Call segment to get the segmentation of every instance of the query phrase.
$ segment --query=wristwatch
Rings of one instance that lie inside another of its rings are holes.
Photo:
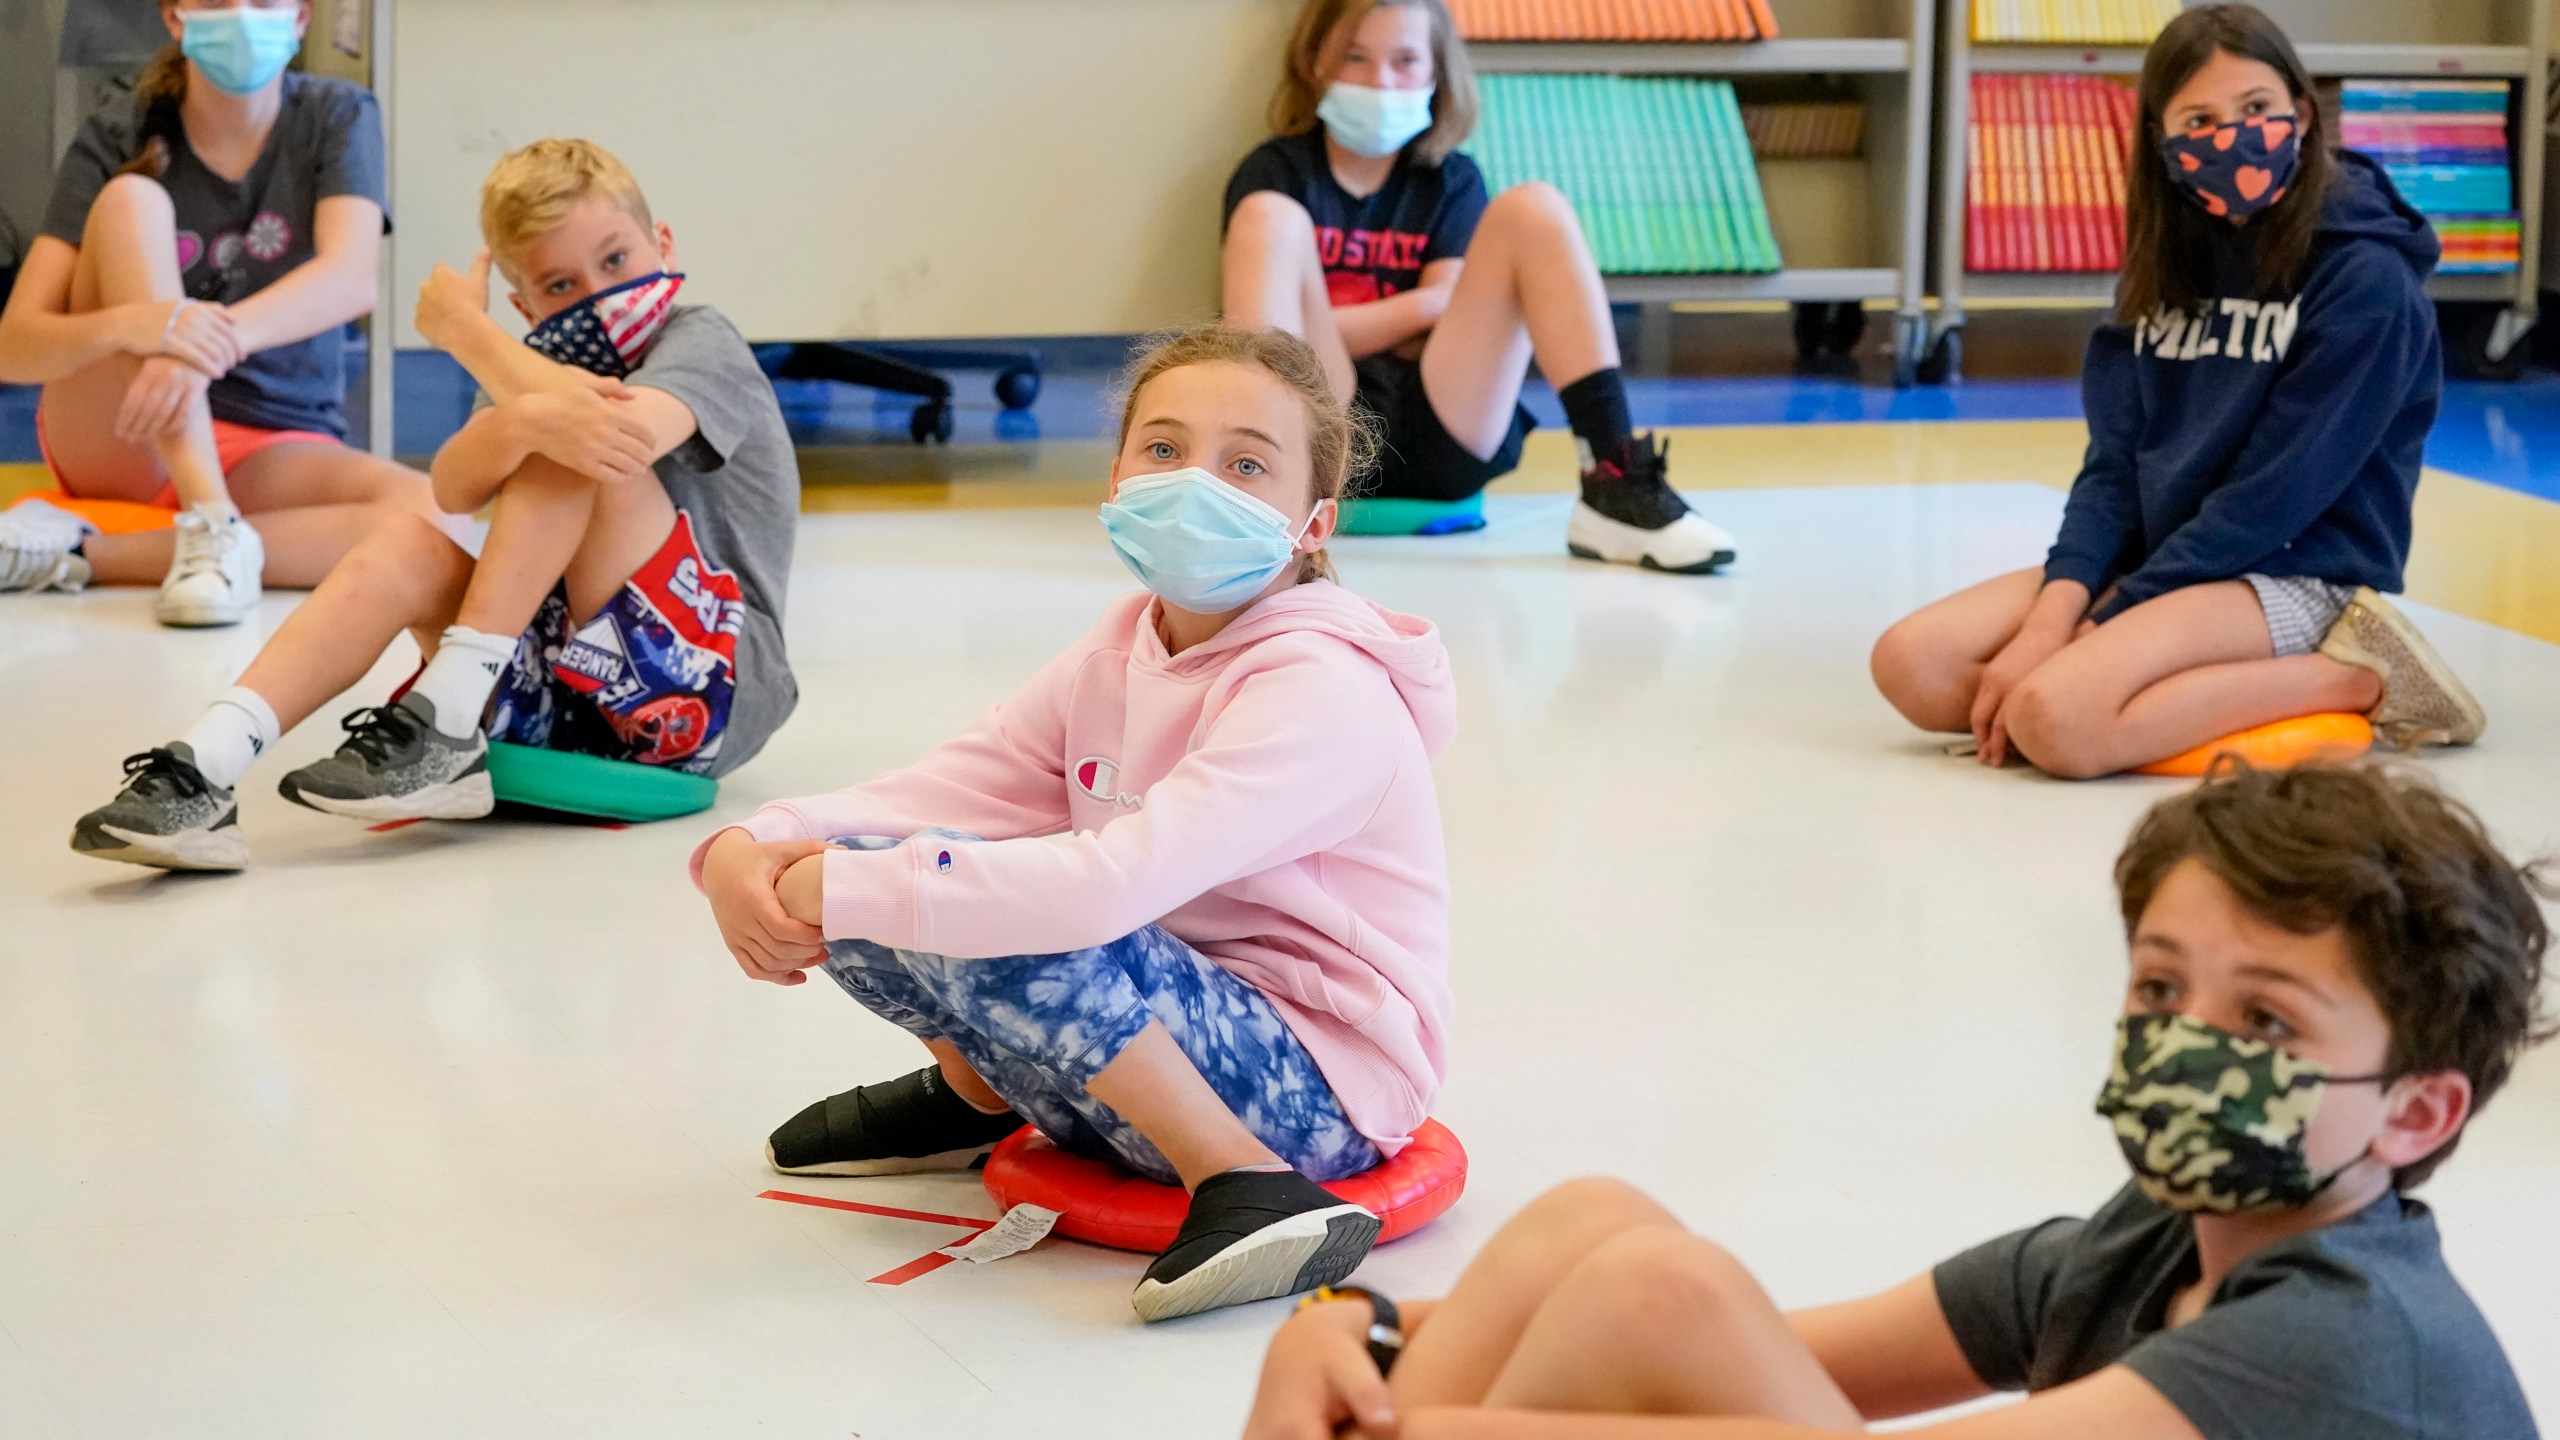
[[[1299,1302],[1299,1309],[1336,1300],[1355,1299],[1365,1300],[1371,1306],[1372,1318],[1365,1337],[1368,1354],[1382,1376],[1390,1374],[1405,1344],[1400,1315],[1394,1303],[1376,1292],[1357,1286],[1324,1286],[1315,1290]]]

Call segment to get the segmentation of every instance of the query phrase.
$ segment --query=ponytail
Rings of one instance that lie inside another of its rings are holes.
[[[139,118],[137,153],[118,171],[119,175],[138,174],[154,180],[163,178],[172,160],[171,140],[182,133],[181,107],[188,81],[188,65],[178,45],[173,43],[162,49],[148,64],[135,82],[134,99]]]

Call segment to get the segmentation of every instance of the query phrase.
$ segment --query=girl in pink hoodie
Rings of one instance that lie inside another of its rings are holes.
[[[1157,346],[1134,373],[1104,523],[1117,554],[1150,590],[1113,604],[1091,631],[960,736],[907,767],[833,794],[771,804],[698,849],[694,869],[732,954],[750,977],[794,985],[820,964],[858,1002],[923,1039],[935,1065],[813,1104],[773,1133],[768,1158],[782,1172],[863,1175],[965,1167],[1027,1120],[1057,1143],[1192,1190],[1189,1218],[1132,1298],[1149,1321],[1309,1289],[1346,1277],[1373,1244],[1380,1222],[1316,1184],[1363,1171],[1403,1147],[1434,1101],[1446,1067],[1446,859],[1430,768],[1454,729],[1449,663],[1433,626],[1363,601],[1333,582],[1323,548],[1362,437],[1306,344],[1282,332],[1207,328]]]

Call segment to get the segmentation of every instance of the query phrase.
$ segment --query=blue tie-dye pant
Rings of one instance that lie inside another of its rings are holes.
[[[924,1040],[947,1040],[1012,1108],[1069,1151],[1112,1159],[1161,1182],[1176,1183],[1176,1173],[1156,1146],[1087,1090],[1091,1080],[1153,1021],[1158,1021],[1249,1131],[1295,1168],[1320,1181],[1355,1175],[1378,1164],[1382,1156],[1350,1123],[1309,1054],[1262,992],[1156,925],[1102,946],[1055,954],[965,959],[891,949],[865,940],[831,941],[824,969],[859,1004]],[[865,837],[836,842],[857,849],[890,848],[897,841]]]

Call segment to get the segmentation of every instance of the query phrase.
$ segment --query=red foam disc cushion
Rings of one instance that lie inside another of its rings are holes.
[[[1065,1152],[1028,1126],[998,1144],[985,1165],[983,1179],[988,1194],[1003,1210],[1028,1203],[1061,1213],[1056,1232],[1093,1244],[1154,1255],[1171,1246],[1186,1213],[1189,1197],[1180,1187],[1158,1184],[1110,1163]],[[1425,1120],[1402,1153],[1365,1173],[1325,1185],[1326,1190],[1381,1217],[1381,1242],[1392,1241],[1423,1228],[1454,1204],[1464,1189],[1467,1155],[1455,1136],[1437,1121]]]

